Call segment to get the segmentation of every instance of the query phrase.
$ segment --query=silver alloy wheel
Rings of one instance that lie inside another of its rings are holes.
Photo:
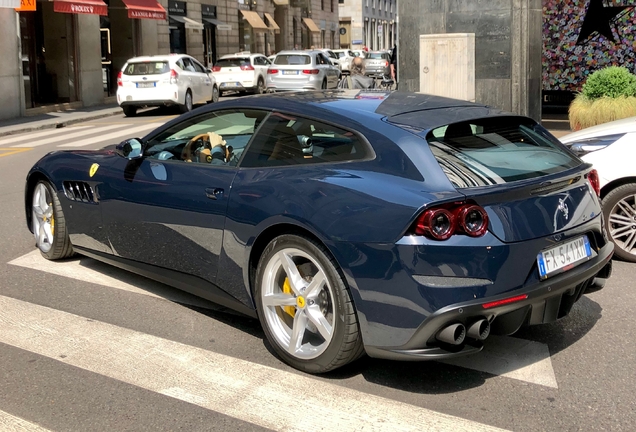
[[[185,105],[188,112],[192,110],[193,108],[192,96],[190,92],[187,92],[185,98]]]
[[[261,78],[259,78],[257,84],[257,93],[259,94],[263,94],[267,91],[266,90],[263,79]]]
[[[609,232],[616,245],[628,253],[636,255],[636,195],[629,195],[618,201],[613,207],[610,212],[608,224]]]
[[[218,102],[219,98],[219,92],[218,87],[214,86],[213,89],[212,98],[212,102],[214,103]]]
[[[287,248],[280,251],[268,262],[264,272],[261,292],[264,318],[272,334],[280,346],[293,356],[299,359],[309,360],[320,356],[329,346],[333,336],[335,322],[334,293],[324,270],[314,257],[296,248]],[[287,281],[290,293],[284,292]]]
[[[39,183],[34,190],[32,204],[32,230],[34,234],[37,246],[41,251],[45,253],[49,252],[52,246],[54,238],[53,234],[54,230],[53,200],[48,189],[43,183]]]

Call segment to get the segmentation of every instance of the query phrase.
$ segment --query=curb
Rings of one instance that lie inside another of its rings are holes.
[[[0,136],[7,136],[30,132],[40,130],[62,128],[74,124],[98,119],[113,116],[122,113],[121,108],[117,107],[107,111],[98,112],[84,116],[70,119],[64,119],[62,118],[38,125],[37,126],[26,123],[23,125],[16,125],[14,129],[3,131],[3,127],[0,127]],[[4,126],[10,128],[13,126]],[[34,123],[39,121],[35,120]]]

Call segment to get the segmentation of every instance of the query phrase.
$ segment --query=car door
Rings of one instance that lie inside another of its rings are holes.
[[[208,73],[205,67],[195,59],[191,59],[196,69],[199,76],[201,92],[201,103],[206,103],[212,99],[213,80]]]
[[[185,120],[159,132],[143,143],[144,149],[141,157],[130,159],[121,157],[111,166],[103,170],[108,177],[104,182],[106,186],[100,192],[102,203],[102,214],[109,241],[115,254],[127,260],[143,263],[195,276],[214,283],[217,277],[219,257],[221,253],[226,212],[232,183],[237,171],[237,161],[254,132],[267,113],[262,110],[225,110],[208,112]],[[234,154],[223,158],[228,147],[233,147]]]
[[[320,75],[323,79],[327,81],[327,88],[331,87],[330,86],[331,78],[329,74],[329,69],[330,63],[323,54],[317,52],[316,57],[316,66],[320,71]]]
[[[320,53],[321,54],[317,54],[321,57],[321,62],[324,68],[327,79],[327,88],[333,88],[337,86],[337,67],[333,65],[330,59],[324,54]]]
[[[183,73],[188,83],[188,87],[191,89],[193,99],[193,103],[201,103],[202,95],[203,92],[201,87],[202,87],[200,76],[197,72],[196,66],[195,65],[191,58],[187,57],[182,58],[184,66]]]
[[[269,60],[263,56],[255,57],[253,62],[255,67],[257,71],[256,81],[257,83],[259,76],[266,84],[267,70],[270,64]]]

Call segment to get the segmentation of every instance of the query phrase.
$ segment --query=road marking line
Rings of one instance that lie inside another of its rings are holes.
[[[553,369],[548,345],[538,342],[510,337],[498,336],[490,336],[484,343],[484,348],[480,353],[441,361],[443,363],[458,366],[509,378],[553,388],[558,388],[556,377]]]
[[[22,349],[98,374],[206,408],[263,427],[283,431],[352,430],[377,431],[492,431],[501,429],[328,383],[301,374],[287,372],[139,332],[0,295],[0,342]]]
[[[0,157],[7,156],[32,150],[32,148],[22,148],[18,149],[8,148],[3,148],[5,149],[0,149]]]
[[[27,421],[23,419],[12,415],[3,411],[0,411],[0,431],[7,432],[48,432],[49,430],[41,427],[33,423]]]
[[[154,124],[147,124],[134,128],[126,129],[126,130],[91,138],[81,141],[61,145],[57,146],[61,148],[71,147],[75,148],[80,147],[101,143],[105,141],[112,140],[119,137],[123,137],[134,138],[134,134],[141,131],[147,130],[151,130],[163,124],[164,123],[156,123]]]
[[[94,134],[95,134],[109,130],[113,130],[113,126],[105,126],[100,128],[84,129],[78,132],[72,133],[65,136],[56,136],[49,139],[45,139],[41,141],[33,142],[12,146],[12,148],[31,147],[35,147],[58,143],[58,142],[65,141]],[[124,126],[119,128],[122,129],[126,127]]]
[[[98,261],[85,257],[73,260],[59,261],[51,261],[42,257],[37,249],[11,261],[7,264],[45,272],[107,287],[171,301],[207,309],[218,310],[220,306],[177,289]]]
[[[40,132],[28,133],[16,135],[10,135],[8,138],[0,139],[0,145],[3,145],[21,141],[27,138],[31,139],[35,138],[44,137],[48,137],[75,130],[87,128],[89,126],[84,125],[80,126],[75,126],[66,128],[50,129],[45,130]]]

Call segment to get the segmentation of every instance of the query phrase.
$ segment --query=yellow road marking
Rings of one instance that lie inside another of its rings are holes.
[[[0,148],[0,157],[7,156],[32,150],[32,148]]]

